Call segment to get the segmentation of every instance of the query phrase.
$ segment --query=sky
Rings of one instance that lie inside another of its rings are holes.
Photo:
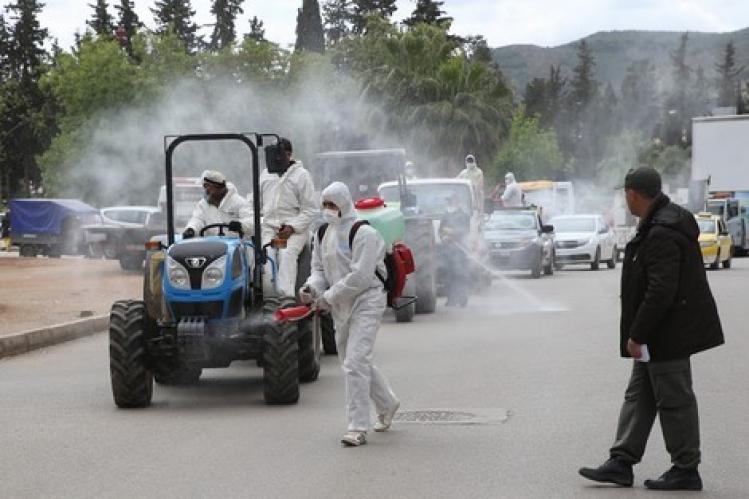
[[[544,46],[554,46],[570,42],[598,31],[636,29],[641,30],[696,31],[724,32],[737,30],[749,26],[749,1],[745,0],[445,0],[443,8],[454,20],[452,32],[461,35],[484,35],[492,47],[514,44],[534,44]],[[245,0],[243,7],[245,12],[237,22],[239,34],[249,31],[249,18],[256,16],[265,22],[266,38],[286,46],[294,43],[295,35],[296,9],[301,6],[302,0]],[[86,19],[90,18],[92,9],[87,5],[95,0],[43,0],[46,5],[40,20],[43,26],[50,30],[50,35],[58,39],[64,49],[73,44],[75,30],[84,31]],[[212,23],[210,11],[211,0],[192,0],[198,25]],[[149,9],[154,4],[154,0],[135,0],[136,10],[142,21],[153,28],[153,17]],[[415,0],[398,0],[395,20],[409,16],[415,5]],[[111,14],[117,14],[112,5],[118,0],[109,0]],[[211,27],[203,27],[203,34],[210,35]]]

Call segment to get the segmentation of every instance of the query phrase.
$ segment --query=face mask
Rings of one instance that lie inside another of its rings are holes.
[[[474,163],[466,163],[467,168],[472,170],[476,168],[476,164]]]
[[[334,224],[340,222],[339,211],[327,208],[322,210],[322,215],[326,222],[330,224]]]

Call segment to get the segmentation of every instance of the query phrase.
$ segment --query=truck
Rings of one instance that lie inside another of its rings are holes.
[[[18,246],[20,257],[35,257],[42,254],[56,259],[63,255],[78,255],[85,254],[84,236],[80,226],[100,222],[99,210],[77,199],[58,199],[29,198],[10,200],[10,225],[11,245]]]
[[[720,216],[732,237],[734,254],[745,254],[749,249],[749,217],[746,212],[749,201],[749,156],[746,150],[746,138],[749,134],[749,115],[722,116],[693,118],[693,134],[691,178],[693,185],[701,182],[707,185],[707,198],[704,202],[704,211]]]

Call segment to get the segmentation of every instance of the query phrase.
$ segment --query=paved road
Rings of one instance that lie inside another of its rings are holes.
[[[114,409],[108,383],[107,337],[103,334],[0,362],[0,498],[45,497],[244,498],[615,498],[654,497],[642,488],[642,480],[658,475],[670,465],[656,426],[644,462],[636,468],[636,486],[634,490],[592,486],[577,476],[578,466],[600,463],[607,455],[630,365],[617,357],[618,289],[619,270],[569,270],[536,281],[518,275],[496,282],[488,296],[473,300],[465,310],[444,309],[408,325],[385,324],[378,345],[379,364],[390,378],[406,409],[448,409],[495,417],[509,411],[506,422],[470,425],[396,424],[392,433],[371,435],[369,445],[359,449],[342,449],[337,440],[344,428],[342,379],[335,358],[326,357],[320,381],[303,387],[301,403],[294,407],[265,407],[262,401],[259,369],[249,363],[224,370],[209,370],[196,388],[157,387],[151,409],[127,411]],[[694,358],[695,386],[701,409],[704,464],[701,468],[707,491],[702,498],[747,498],[745,477],[749,444],[747,381],[749,377],[747,320],[749,259],[742,259],[733,268],[709,273],[727,334],[728,345]]]

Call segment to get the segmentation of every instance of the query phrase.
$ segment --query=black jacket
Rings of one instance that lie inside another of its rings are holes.
[[[621,300],[620,347],[622,357],[629,357],[626,347],[629,337],[638,343],[648,345],[652,361],[681,359],[725,342],[715,302],[708,284],[698,241],[699,230],[693,215],[686,210],[670,202],[667,196],[659,195],[650,214],[642,220],[635,236],[626,248],[621,281]]]

